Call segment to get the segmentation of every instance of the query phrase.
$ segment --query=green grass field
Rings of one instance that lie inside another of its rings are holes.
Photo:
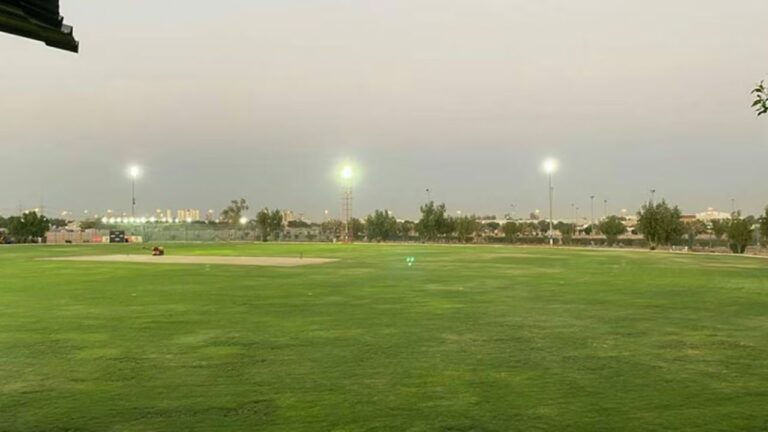
[[[168,252],[177,255],[295,256],[340,258],[337,263],[290,268],[40,261],[40,257],[149,252],[134,246],[0,247],[0,431],[495,431],[768,431],[768,259],[635,252],[556,250],[541,248],[349,245],[242,245],[175,245]],[[413,268],[406,265],[408,255],[417,258]]]

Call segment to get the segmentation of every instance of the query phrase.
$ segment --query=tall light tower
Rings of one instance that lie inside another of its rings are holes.
[[[591,213],[590,226],[594,226],[595,221],[594,216],[594,203],[595,195],[591,195],[590,197],[591,205]]]
[[[650,191],[651,195],[651,199],[650,204],[653,205],[655,201],[655,197],[656,189],[651,189]]]
[[[427,195],[428,201],[427,199],[427,204],[432,201],[431,194],[432,190],[430,188],[426,188],[425,191]]]
[[[352,190],[352,182],[353,172],[351,166],[347,165],[341,170],[341,177],[343,182],[342,201],[342,217],[345,225],[343,234],[342,235],[342,240],[349,243],[353,237],[351,230],[352,208],[353,201]]]
[[[544,161],[543,166],[543,171],[548,175],[549,185],[549,234],[548,232],[550,246],[554,246],[554,240],[553,236],[554,234],[553,211],[553,196],[554,190],[552,180],[553,174],[557,171],[558,165],[557,160],[551,158]]]
[[[136,179],[140,176],[141,172],[140,167],[134,165],[129,168],[128,174],[131,180],[132,197],[131,210],[131,217],[135,217],[135,208],[136,204],[135,191],[135,185]]]

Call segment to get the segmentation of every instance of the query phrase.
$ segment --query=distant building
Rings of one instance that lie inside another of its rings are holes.
[[[693,214],[684,214],[682,215],[681,216],[681,221],[685,223],[688,223],[693,222],[697,220],[697,215]]]
[[[200,221],[200,209],[181,209],[177,211],[177,220],[182,221],[193,222]]]
[[[283,223],[286,224],[292,221],[297,220],[293,211],[291,210],[283,210],[282,214],[283,218]]]
[[[696,219],[708,222],[712,220],[727,219],[731,219],[731,214],[729,213],[717,211],[712,208],[708,208],[707,211],[700,213],[695,214]]]

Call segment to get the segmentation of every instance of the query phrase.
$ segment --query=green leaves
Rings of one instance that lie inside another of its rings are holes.
[[[756,109],[757,116],[759,117],[763,115],[768,114],[768,89],[765,84],[762,80],[750,94],[754,94],[756,98],[752,103],[751,107]]]
[[[10,237],[14,238],[16,242],[25,243],[44,236],[50,227],[50,222],[48,218],[35,212],[27,212],[20,216],[13,216],[8,219],[8,233]]]
[[[267,242],[271,236],[276,240],[279,240],[279,234],[282,229],[283,216],[281,211],[279,209],[275,209],[272,211],[265,207],[257,215],[256,222],[260,229],[263,242]]]
[[[366,228],[369,241],[378,241],[376,242],[391,240],[397,233],[397,220],[386,210],[377,210],[366,218],[365,226]]]
[[[682,215],[680,209],[676,206],[672,207],[663,200],[658,203],[650,202],[642,206],[641,210],[638,214],[638,218],[637,229],[653,247],[661,245],[669,245],[678,244],[684,232],[685,227],[682,221]]]
[[[222,211],[220,216],[223,223],[234,225],[239,223],[244,214],[249,208],[245,199],[241,198],[238,200],[232,200],[230,205]]]
[[[734,253],[743,254],[753,238],[753,234],[752,221],[739,217],[737,217],[728,222],[727,236],[729,241],[729,246]]]
[[[602,220],[599,224],[599,230],[605,235],[609,245],[614,245],[620,236],[626,233],[627,229],[623,221],[618,216],[612,215]]]
[[[422,239],[429,241],[433,241],[437,239],[440,234],[449,234],[453,231],[446,215],[446,208],[445,204],[436,205],[433,201],[421,206],[421,218],[417,224],[416,229]]]

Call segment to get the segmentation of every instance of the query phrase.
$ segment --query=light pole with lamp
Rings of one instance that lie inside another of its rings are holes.
[[[345,165],[341,172],[341,177],[344,184],[342,204],[342,215],[344,219],[345,226],[345,230],[343,238],[344,242],[350,242],[353,237],[351,232],[352,204],[352,183],[353,171],[351,166]]]
[[[548,232],[550,246],[554,246],[554,240],[553,236],[554,234],[553,211],[553,194],[554,190],[552,180],[553,174],[557,171],[558,165],[557,160],[551,158],[544,161],[543,166],[544,172],[548,175],[549,187],[549,234]]]
[[[131,180],[132,195],[131,212],[131,218],[135,218],[136,197],[135,196],[135,185],[136,179],[140,176],[141,172],[141,168],[135,165],[129,168],[129,176]]]

